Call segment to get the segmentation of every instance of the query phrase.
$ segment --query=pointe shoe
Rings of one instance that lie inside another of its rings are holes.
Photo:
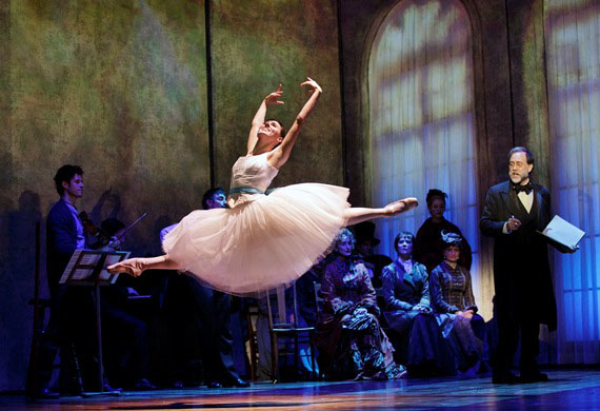
[[[134,277],[139,277],[145,269],[145,265],[141,258],[132,258],[120,262],[107,267],[107,271],[112,274],[121,273],[125,273]]]
[[[412,196],[408,198],[402,199],[389,204],[384,208],[387,216],[393,216],[413,209],[418,206],[418,200]]]

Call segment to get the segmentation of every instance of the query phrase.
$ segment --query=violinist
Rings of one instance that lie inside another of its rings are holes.
[[[80,219],[76,206],[78,200],[82,197],[84,184],[83,179],[83,171],[80,166],[70,165],[64,165],[57,172],[54,178],[56,189],[60,197],[59,201],[54,204],[47,217],[47,267],[48,279],[51,293],[55,292],[62,274],[68,263],[70,258],[74,251],[85,247],[84,227]]]
[[[94,312],[95,299],[90,287],[68,287],[58,283],[74,251],[81,249],[117,249],[121,238],[126,230],[120,221],[122,232],[112,232],[110,224],[115,221],[108,221],[104,227],[96,227],[85,212],[78,212],[77,203],[83,194],[84,181],[82,167],[75,165],[64,165],[57,172],[54,178],[56,189],[61,199],[51,208],[47,218],[47,275],[51,298],[50,318],[40,344],[39,363],[39,373],[35,382],[29,389],[29,395],[38,398],[58,398],[57,394],[48,388],[55,356],[60,349],[61,366],[60,393],[79,394],[80,388],[96,390],[97,385],[79,387],[77,371],[75,367],[76,359],[85,384],[96,384],[97,357],[96,359]],[[129,326],[128,331],[133,335],[132,340],[144,339],[147,332],[143,322],[110,310],[103,303],[102,315],[118,319],[107,323]],[[144,379],[133,372],[134,381],[130,385],[134,385],[138,388],[154,388]],[[147,356],[143,353],[138,356],[139,360],[133,370],[145,372]],[[114,391],[105,379],[103,390]]]
[[[84,311],[81,306],[89,305],[89,299],[69,290],[63,285],[59,285],[59,280],[69,261],[74,251],[85,247],[84,227],[78,216],[77,201],[82,197],[84,184],[82,167],[75,165],[64,165],[57,172],[54,178],[56,189],[60,197],[59,201],[52,207],[48,215],[46,227],[47,261],[47,276],[50,293],[50,318],[40,348],[40,371],[37,382],[29,394],[34,397],[53,398],[58,395],[49,391],[48,386],[52,371],[52,365],[59,348],[61,352],[61,381],[68,385],[68,378],[63,378],[71,350],[67,349],[73,341],[69,336],[70,324],[79,319],[73,317]],[[73,387],[65,386],[60,388],[69,392]],[[75,311],[71,308],[79,306]]]

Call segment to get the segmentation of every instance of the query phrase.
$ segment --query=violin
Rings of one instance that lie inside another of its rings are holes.
[[[103,230],[94,223],[89,217],[85,211],[79,212],[79,218],[83,226],[84,232],[89,236],[95,239],[91,245],[91,249],[100,248],[105,246],[111,241],[111,237]]]
[[[100,227],[96,226],[92,220],[89,217],[86,212],[83,211],[78,215],[82,223],[84,230],[87,234],[95,239],[90,246],[92,249],[96,249],[104,247],[108,245],[112,242],[120,242],[125,236],[132,229],[149,214],[145,212],[141,215],[131,224],[123,229],[118,236],[111,236]]]

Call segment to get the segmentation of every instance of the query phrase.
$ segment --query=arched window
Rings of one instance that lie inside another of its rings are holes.
[[[371,179],[370,183],[372,203],[378,205],[406,196],[417,196],[421,201],[421,206],[414,212],[403,214],[395,218],[378,221],[378,233],[382,241],[383,252],[394,257],[393,240],[398,230],[407,230],[415,233],[429,215],[425,203],[426,192],[431,188],[438,188],[449,194],[445,217],[460,228],[472,247],[474,291],[479,301],[481,296],[479,285],[479,246],[476,155],[472,32],[468,12],[459,0],[403,0],[393,7],[383,20],[374,37],[368,60],[368,126],[369,148],[367,172]]]
[[[546,0],[544,4],[545,38],[551,151],[553,155],[552,174],[553,211],[586,232],[578,252],[571,254],[555,254],[555,281],[559,323],[558,342],[559,363],[600,363],[600,132],[600,4],[594,1]]]

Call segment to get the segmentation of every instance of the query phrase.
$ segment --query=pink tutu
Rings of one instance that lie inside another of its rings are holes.
[[[316,183],[303,183],[276,189],[271,195],[255,194],[243,194],[236,199],[234,208],[226,209],[198,210],[189,214],[166,236],[163,245],[165,252],[185,270],[216,289],[232,294],[245,295],[272,289],[278,286],[291,283],[305,273],[328,249],[339,230],[345,226],[344,210],[350,206],[347,200],[349,193],[348,188]]]

